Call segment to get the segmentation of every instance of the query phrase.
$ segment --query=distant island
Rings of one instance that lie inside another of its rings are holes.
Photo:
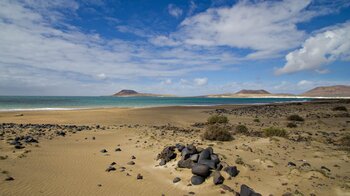
[[[270,93],[269,91],[262,89],[255,90],[247,89],[243,89],[237,92],[233,93],[215,94],[210,95],[196,96],[198,97],[202,97],[225,98],[285,98],[308,97],[350,97],[350,86],[342,85],[337,85],[333,86],[324,86],[315,88],[300,94],[276,93]],[[122,97],[174,97],[174,95],[155,94],[151,93],[140,93],[134,90],[124,89],[116,93],[111,96]]]
[[[275,98],[289,97],[293,98],[298,97],[350,97],[350,86],[342,85],[337,85],[333,86],[329,86],[317,87],[301,94],[297,94],[277,93],[271,93],[267,91],[262,89],[256,90],[250,90],[244,89],[239,91],[235,93],[230,93],[220,94],[208,95],[202,97],[223,97],[231,98],[229,97],[236,98],[267,98],[272,97],[270,98],[277,97]]]
[[[156,94],[148,93],[140,93],[134,90],[124,89],[120,91],[119,92],[112,95],[112,96],[121,97],[168,97],[172,95],[169,95]]]
[[[325,86],[317,87],[306,92],[300,95],[303,95],[301,96],[319,97],[350,97],[350,86],[342,85],[336,85],[334,86]]]

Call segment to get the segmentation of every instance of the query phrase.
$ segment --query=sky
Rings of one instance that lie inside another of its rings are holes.
[[[141,92],[186,96],[237,92],[241,89],[264,89],[274,93],[300,93],[315,87],[341,84],[350,86],[350,0],[344,0],[240,0],[105,0],[0,0],[0,95],[56,95],[89,96],[110,95],[123,89],[131,89]]]

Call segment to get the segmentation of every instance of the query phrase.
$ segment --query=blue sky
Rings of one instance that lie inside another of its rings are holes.
[[[240,1],[226,0],[179,0],[175,1],[157,0],[108,0],[85,0],[81,1],[67,0],[52,1],[40,0],[1,0],[0,8],[0,95],[109,95],[122,89],[132,89],[142,92],[182,95],[197,95],[236,92],[241,89],[264,89],[277,93],[300,93],[317,86],[342,84],[350,85],[350,2],[346,0],[288,0],[282,1],[244,0]]]

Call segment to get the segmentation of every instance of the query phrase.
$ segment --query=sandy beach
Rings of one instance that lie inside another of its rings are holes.
[[[134,109],[128,108],[95,109],[64,111],[42,111],[4,112],[0,113],[0,195],[203,195],[238,194],[243,183],[263,195],[350,195],[350,162],[349,147],[344,138],[350,132],[350,114],[346,111],[332,111],[337,106],[344,106],[350,110],[350,102],[346,100],[262,105],[243,105],[196,107],[167,107]],[[191,170],[178,167],[177,163],[181,158],[180,153],[165,165],[161,166],[156,158],[163,148],[177,144],[193,144],[202,148],[210,146],[220,157],[221,161],[238,168],[239,174],[235,177],[230,177],[226,172],[220,171],[225,180],[222,185],[214,185],[211,176],[201,185],[191,185]],[[204,140],[201,136],[206,128],[207,117],[216,114],[228,116],[230,130],[235,140],[225,142]],[[260,134],[264,129],[272,126],[286,129],[288,137],[265,137]],[[29,135],[39,142],[25,142],[21,148],[16,148],[10,144],[17,137]],[[304,122],[295,122],[296,128],[287,128],[287,117],[292,114],[298,114],[304,118]],[[248,130],[246,134],[237,133],[236,128],[239,124],[247,126]],[[114,170],[107,173],[106,169],[113,163]],[[173,183],[175,177],[181,178],[179,182]]]

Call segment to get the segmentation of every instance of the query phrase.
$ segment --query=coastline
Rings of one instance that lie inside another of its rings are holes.
[[[333,111],[335,106],[345,106],[350,109],[350,102],[342,100],[318,100],[300,103],[277,103],[261,105],[179,106],[140,108],[113,108],[49,111],[0,112],[0,140],[0,170],[0,180],[11,176],[15,180],[0,182],[0,195],[7,195],[163,195],[187,195],[191,192],[200,195],[232,194],[226,187],[238,192],[244,183],[263,195],[282,195],[287,192],[300,192],[306,195],[312,193],[316,195],[350,195],[350,189],[344,186],[350,173],[349,161],[350,157],[345,147],[341,146],[341,138],[350,132],[350,117],[347,112]],[[239,171],[238,176],[232,178],[222,171],[226,186],[214,185],[212,176],[201,185],[188,187],[191,182],[191,170],[178,168],[177,163],[181,158],[180,154],[165,166],[161,166],[156,158],[163,148],[177,143],[192,144],[204,148],[211,146],[220,156],[225,163],[236,166]],[[228,126],[233,134],[234,140],[226,142],[203,140],[202,134],[206,129],[206,119],[215,113],[227,116],[229,120]],[[265,137],[259,133],[272,126],[282,128],[288,132],[288,137]],[[24,143],[24,149],[16,149],[10,143],[17,137],[23,137],[30,135],[40,143]],[[305,122],[295,122],[297,128],[285,127],[289,122],[286,118],[293,113],[304,117]],[[234,133],[237,125],[247,125],[250,134]],[[117,170],[109,172],[105,171],[113,161]],[[175,177],[181,178],[181,182],[173,183]],[[143,179],[137,179],[138,174],[142,175]],[[132,159],[136,165],[128,164]],[[316,188],[314,184],[322,184]],[[102,153],[102,148],[108,152]],[[118,147],[122,151],[115,151]]]

